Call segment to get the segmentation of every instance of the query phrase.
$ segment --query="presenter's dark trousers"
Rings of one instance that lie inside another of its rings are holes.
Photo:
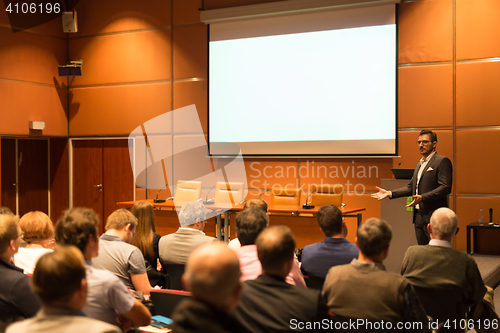
[[[427,226],[428,222],[425,221],[419,210],[415,210],[414,221],[414,225],[416,237],[418,245],[427,245],[429,242],[431,238],[430,234],[428,231]]]

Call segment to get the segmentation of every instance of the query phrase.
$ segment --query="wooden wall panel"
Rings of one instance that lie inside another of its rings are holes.
[[[392,169],[392,159],[373,159],[367,158],[365,159],[359,159],[313,160],[301,160],[299,164],[301,186],[305,191],[309,191],[311,184],[339,184],[343,185],[345,193],[354,192],[358,195],[367,191],[376,191],[375,186],[380,186],[380,182],[382,178],[392,178],[391,167]]]
[[[198,10],[201,6],[201,0],[173,0],[173,25],[176,26],[181,25],[196,24],[200,23],[200,13]]]
[[[140,1],[128,0],[116,1],[86,0],[77,4],[79,32],[71,36],[84,36],[142,29],[148,29],[158,27],[165,27],[171,25],[171,0],[162,0]]]
[[[191,77],[207,77],[207,59],[208,55],[207,26],[203,25],[174,27],[173,34],[173,38],[174,52],[173,56],[174,72],[174,79],[188,78]]]
[[[399,63],[413,63],[424,62],[451,61],[453,56],[453,32],[452,27],[453,17],[452,10],[453,0],[431,0],[429,1],[415,1],[399,4]]]
[[[496,57],[500,56],[500,45],[497,41],[500,40],[500,22],[498,19],[498,13],[500,13],[500,2],[496,0],[456,0],[456,22],[457,60]]]
[[[264,190],[277,186],[283,188],[298,188],[298,171],[297,162],[290,159],[265,159],[245,158],[244,162],[247,176],[248,187],[252,189]]]
[[[129,135],[136,127],[148,120],[171,110],[171,83],[159,83],[156,84],[114,86],[72,89],[73,97],[70,112],[70,136],[123,135]]]
[[[399,127],[441,127],[445,126],[450,127],[453,125],[453,65],[449,65],[404,67],[399,68]]]
[[[0,28],[0,39],[2,43],[0,50],[0,79],[7,79],[48,84],[58,86],[67,81],[58,76],[57,66],[66,64],[66,41],[62,38],[55,38],[43,35],[36,35],[32,33],[22,32],[13,33],[10,29],[4,28]]]
[[[72,82],[73,87],[84,85],[153,81],[158,80],[167,80],[171,78],[171,54],[170,29],[164,29],[94,37],[70,39],[70,59],[84,59],[83,76],[74,78]]]
[[[500,125],[500,95],[500,62],[479,62],[475,63],[461,63],[457,64],[457,126],[483,126]]]
[[[66,90],[47,86],[18,83],[5,81],[0,80],[0,99],[2,102],[2,122],[0,122],[0,134],[29,135],[29,121],[34,120],[45,121],[45,128],[41,133],[46,136],[63,136],[67,135],[67,118],[65,110],[66,108]]]
[[[216,9],[230,7],[242,6],[249,5],[259,4],[273,2],[277,2],[279,1],[263,0],[206,0],[205,2],[204,0],[205,9]]]
[[[457,177],[457,181],[456,188],[458,193],[499,194],[500,174],[498,171],[498,166],[500,162],[500,157],[498,153],[498,148],[500,145],[500,130],[479,129],[477,130],[457,131],[457,153],[455,170]]]
[[[208,82],[204,79],[199,81],[182,81],[174,82],[174,91],[173,96],[174,110],[183,107],[193,104],[195,104],[198,113],[199,119],[203,132],[207,133],[208,122],[207,117],[207,96]]]

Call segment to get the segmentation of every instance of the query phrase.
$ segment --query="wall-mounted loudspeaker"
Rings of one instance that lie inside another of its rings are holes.
[[[63,28],[63,32],[68,33],[75,33],[78,31],[77,18],[77,13],[76,11],[74,12],[63,12],[62,17]]]

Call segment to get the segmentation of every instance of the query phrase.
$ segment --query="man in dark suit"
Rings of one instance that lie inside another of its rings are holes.
[[[372,194],[371,197],[380,200],[387,198],[396,198],[413,195],[413,201],[405,207],[414,207],[413,220],[417,241],[419,245],[424,245],[428,244],[431,238],[427,228],[431,216],[434,211],[441,207],[448,207],[448,196],[451,192],[452,184],[452,162],[446,157],[436,153],[437,139],[437,135],[433,132],[429,130],[422,130],[419,135],[417,143],[422,157],[416,167],[412,178],[407,186],[393,191],[388,191],[378,187],[379,192]]]
[[[312,290],[290,285],[284,281],[293,265],[295,242],[291,229],[282,225],[267,228],[261,232],[256,241],[258,256],[262,266],[262,274],[256,279],[243,282],[242,297],[233,315],[250,331],[258,333],[263,332],[294,332],[317,331],[322,328],[329,328],[326,304],[319,290]]]

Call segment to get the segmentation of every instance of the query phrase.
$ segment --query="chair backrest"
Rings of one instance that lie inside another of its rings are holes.
[[[340,208],[342,204],[343,196],[343,186],[340,184],[331,185],[327,184],[320,184],[322,185],[313,184],[311,187],[311,191],[317,190],[311,197],[312,204],[318,207],[328,204],[334,205]]]
[[[191,296],[191,293],[187,291],[183,291],[167,289],[153,289],[150,293],[150,297],[152,302],[154,306],[154,310],[156,315],[161,315],[170,318],[176,306],[183,300]]]
[[[324,285],[325,279],[317,277],[308,276],[304,276],[304,278],[307,288],[312,289],[322,290]]]
[[[181,279],[185,269],[185,265],[183,264],[166,264],[162,265],[165,272],[167,274],[168,286],[169,289],[178,290],[183,290]]]
[[[227,183],[223,182],[217,182],[215,190],[215,205],[222,205],[227,204],[231,206],[234,206],[238,204],[243,200],[244,190],[244,182],[231,182]]]
[[[463,294],[459,287],[439,288],[426,288],[414,286],[413,287],[427,315],[431,316],[435,320],[439,320],[439,322],[444,322],[449,319],[451,321],[455,319],[458,321],[466,318],[468,307],[463,301]]]
[[[178,180],[175,192],[175,197],[174,195],[176,205],[181,205],[184,203],[198,200],[201,196],[202,182],[198,181],[188,181]]]
[[[288,188],[274,187],[271,191],[272,195],[271,200],[271,205],[293,205],[298,206],[300,202],[300,198],[301,190],[300,188]]]

